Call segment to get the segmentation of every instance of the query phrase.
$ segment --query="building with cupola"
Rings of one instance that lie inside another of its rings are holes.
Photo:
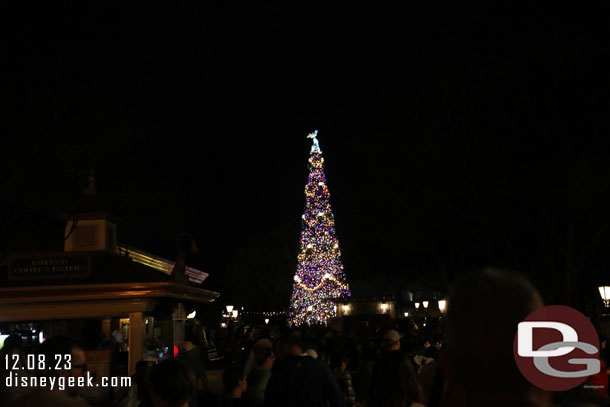
[[[152,361],[173,356],[185,341],[185,326],[194,309],[209,307],[220,294],[204,288],[208,273],[192,267],[180,260],[173,261],[160,257],[141,249],[117,242],[117,229],[120,225],[120,219],[106,209],[96,190],[95,180],[92,175],[76,207],[56,220],[64,223],[63,251],[49,251],[23,250],[7,253],[0,264],[0,341],[12,333],[17,333],[25,339],[28,350],[33,351],[48,337],[66,334],[82,343],[87,353],[88,368],[99,376],[133,375],[138,362],[142,360]]]

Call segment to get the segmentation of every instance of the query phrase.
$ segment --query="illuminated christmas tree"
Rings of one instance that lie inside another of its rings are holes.
[[[294,277],[294,283],[289,315],[289,324],[293,326],[319,324],[326,324],[328,318],[335,316],[336,308],[333,299],[351,295],[346,281],[340,256],[339,244],[336,235],[334,218],[329,201],[329,193],[323,168],[324,164],[324,159],[318,143],[316,131],[307,136],[313,139],[313,144],[310,155],[309,164],[310,172],[305,190],[306,200],[305,210],[302,216],[302,226],[297,271]]]

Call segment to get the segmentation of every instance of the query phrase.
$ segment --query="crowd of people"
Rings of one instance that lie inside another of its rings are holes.
[[[579,407],[610,404],[608,393],[608,351],[602,338],[602,371],[573,390],[554,393],[542,390],[528,382],[519,371],[514,360],[513,343],[517,324],[543,304],[538,291],[525,277],[516,273],[488,269],[462,277],[450,292],[443,336],[427,337],[396,321],[377,328],[372,335],[361,337],[351,329],[340,334],[325,326],[283,330],[233,325],[206,338],[206,343],[187,343],[177,357],[152,364],[139,362],[130,388],[121,393],[111,405],[120,407],[203,407],[255,406],[352,407],[539,406]],[[87,406],[75,389],[48,389],[28,390],[5,387],[0,393],[3,406]],[[82,347],[68,338],[49,338],[43,345],[42,352],[50,355],[70,353],[76,362],[70,371],[55,374],[79,376],[85,373]],[[209,385],[208,372],[222,368],[222,392],[213,392]],[[212,366],[205,346],[214,345],[224,357],[224,366]],[[18,339],[8,338],[2,351],[3,355],[21,351]]]

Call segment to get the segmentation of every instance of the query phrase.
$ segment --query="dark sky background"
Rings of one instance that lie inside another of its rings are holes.
[[[418,281],[442,292],[459,273],[489,264],[527,272],[549,300],[571,302],[594,296],[594,286],[610,276],[608,220],[610,204],[608,148],[610,94],[608,8],[583,10],[583,17],[530,2],[526,8],[505,2],[485,8],[376,2],[374,8],[330,7],[321,2],[286,5],[282,2],[256,3],[204,2],[200,4],[128,5],[123,2],[70,2],[31,5],[7,1],[0,6],[1,40],[2,159],[0,183],[3,251],[22,250],[44,234],[39,217],[71,210],[85,187],[90,167],[94,168],[98,189],[111,209],[121,217],[120,240],[172,259],[176,256],[175,236],[183,231],[193,234],[199,248],[198,264],[213,276],[208,284],[235,297],[252,283],[271,284],[277,303],[254,306],[280,306],[294,272],[310,142],[306,133],[318,129],[346,273],[356,288],[365,280]]]

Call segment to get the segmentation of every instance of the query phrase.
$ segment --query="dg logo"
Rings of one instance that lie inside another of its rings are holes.
[[[599,340],[596,330],[587,317],[576,310],[566,306],[553,305],[541,308],[529,315],[523,322],[519,323],[513,346],[514,355],[517,366],[526,379],[539,388],[551,391],[560,391],[572,389],[580,385],[590,376],[600,372],[599,347]]]

